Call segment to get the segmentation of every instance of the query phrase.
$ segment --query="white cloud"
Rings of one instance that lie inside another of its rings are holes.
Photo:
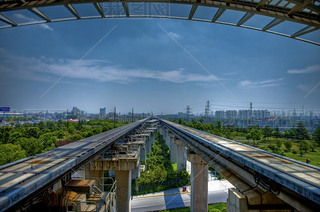
[[[198,82],[208,82],[216,80],[218,79],[214,76],[203,75],[192,73],[188,73],[182,69],[165,71],[142,69],[128,69],[123,67],[112,65],[104,61],[98,60],[83,60],[81,61],[65,59],[60,59],[56,60],[52,58],[48,59],[44,57],[38,58],[29,58],[16,56],[11,54],[0,48],[0,56],[5,62],[1,65],[4,67],[2,73],[5,69],[7,74],[10,69],[12,76],[39,81],[52,81],[49,76],[56,76],[53,78],[58,78],[64,75],[64,78],[77,79],[87,79],[99,82],[110,82],[110,81],[122,83],[127,83],[133,81],[144,79],[150,79],[175,83]]]
[[[169,34],[169,36],[175,39],[180,39],[181,37],[179,34],[172,32],[167,33]]]
[[[312,86],[303,84],[300,84],[296,86],[297,88],[305,92],[309,92],[312,88]]]
[[[33,22],[38,22],[38,20],[34,18],[25,16],[25,15],[19,13],[15,13],[12,15],[16,18],[22,20],[20,21]],[[46,24],[39,24],[38,26],[43,29],[46,30],[53,31],[53,29],[49,26]]]
[[[312,65],[314,66],[309,66],[303,69],[292,69],[288,70],[288,73],[291,74],[304,74],[308,73],[319,72],[320,70],[320,65]]]
[[[276,79],[272,79],[261,81],[253,81],[245,80],[240,82],[239,85],[240,87],[249,88],[256,88],[269,87],[273,87],[283,84],[281,83],[283,79],[284,78],[280,78]]]

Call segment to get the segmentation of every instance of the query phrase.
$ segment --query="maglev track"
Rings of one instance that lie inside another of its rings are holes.
[[[213,161],[219,158],[223,158],[222,160],[234,162],[246,170],[249,170],[256,175],[262,176],[270,182],[272,181],[304,197],[312,202],[310,207],[319,209],[320,205],[320,168],[272,153],[247,145],[240,143],[185,126],[162,120],[162,124],[168,128],[173,133],[182,139],[192,141],[189,143],[192,148],[199,148],[200,151],[205,152],[213,152],[216,154],[209,156],[208,160]]]
[[[36,192],[53,183],[67,174],[75,171],[76,169],[84,164],[91,159],[100,154],[121,138],[141,126],[146,120],[142,120],[90,137],[69,144],[40,154],[17,161],[0,167],[0,211],[3,211]]]

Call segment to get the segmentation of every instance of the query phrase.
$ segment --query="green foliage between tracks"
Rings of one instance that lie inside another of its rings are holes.
[[[164,140],[162,136],[157,131],[154,143],[151,147],[151,152],[147,154],[147,158],[145,166],[145,171],[141,172],[140,177],[137,182],[133,181],[132,186],[132,195],[143,194],[166,190],[166,189],[180,187],[189,184],[189,176],[188,172],[184,169],[181,173],[177,173],[176,165],[171,164],[170,158],[170,154],[169,149]]]

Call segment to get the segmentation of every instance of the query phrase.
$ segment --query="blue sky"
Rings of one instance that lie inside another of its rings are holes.
[[[107,107],[108,112],[116,105],[119,112],[126,113],[134,107],[136,112],[171,113],[184,112],[186,105],[190,105],[194,113],[203,112],[206,100],[211,100],[212,110],[225,109],[245,109],[252,102],[255,109],[290,109],[297,108],[320,109],[320,86],[310,92],[320,81],[320,47],[294,40],[261,32],[221,25],[189,21],[162,19],[100,19],[96,20],[74,21],[22,27],[0,30],[0,85],[1,91],[0,98],[1,106],[9,106],[18,109],[71,109],[73,105],[88,112],[98,112],[100,107]]]

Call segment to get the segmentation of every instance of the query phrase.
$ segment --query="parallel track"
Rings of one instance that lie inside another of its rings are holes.
[[[198,130],[171,122],[161,120],[161,123],[174,133],[179,134],[182,136],[188,136],[204,148],[207,148],[231,161],[240,164],[244,167],[262,175],[267,178],[289,189],[296,193],[301,195],[310,200],[320,207],[320,168],[291,159],[237,142],[217,136]]]

